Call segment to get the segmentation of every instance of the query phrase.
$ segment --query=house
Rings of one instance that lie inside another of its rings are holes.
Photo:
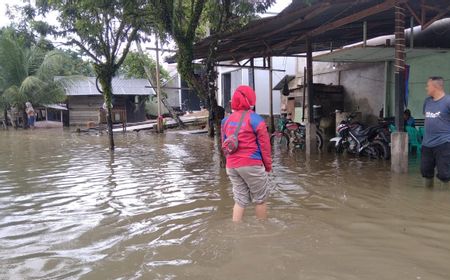
[[[218,68],[218,104],[221,106],[226,107],[229,101],[230,101],[235,90],[240,85],[248,85],[254,88],[257,97],[256,106],[256,112],[261,115],[268,116],[270,112],[270,104],[269,100],[271,91],[269,84],[269,72],[267,67],[266,71],[262,69],[264,63],[262,58],[255,58],[254,63],[255,69],[239,67],[237,64],[235,68],[220,66]],[[272,77],[274,86],[278,83],[287,75],[296,75],[296,65],[297,59],[294,57],[273,57],[272,62],[274,71]],[[280,90],[273,90],[273,102],[274,114],[280,114]]]
[[[68,111],[67,107],[63,104],[52,104],[48,105],[38,106],[34,108],[36,113],[36,127],[59,127],[68,126],[69,124]]]
[[[145,103],[154,92],[150,87],[149,82],[145,79],[130,79],[114,78],[112,82],[113,100],[112,98],[113,108],[113,122],[140,122],[146,120]],[[69,112],[69,125],[74,126],[87,126],[99,123],[100,119],[100,110],[104,104],[104,100],[102,95],[96,87],[96,77],[87,77],[73,81],[65,88],[67,99],[67,108]]]

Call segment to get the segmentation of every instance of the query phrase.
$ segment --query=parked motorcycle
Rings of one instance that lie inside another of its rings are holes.
[[[304,149],[306,146],[306,126],[302,124],[293,121],[284,117],[279,120],[279,126],[277,130],[271,136],[270,140],[272,145],[277,145],[287,147],[291,144],[297,148]],[[319,150],[323,148],[323,138],[321,130],[318,128],[316,131],[317,146]]]
[[[352,121],[355,116],[352,114],[345,120],[340,123],[337,128],[337,132],[338,136],[331,139],[328,148],[329,152],[335,151],[337,154],[346,151],[353,154],[367,156],[371,158],[384,159],[386,160],[390,158],[390,145],[389,147],[390,138],[388,124],[382,123],[376,126],[365,128],[362,124]]]

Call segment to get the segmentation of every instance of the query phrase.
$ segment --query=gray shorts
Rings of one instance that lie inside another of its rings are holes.
[[[244,208],[252,202],[258,204],[264,203],[267,199],[271,190],[271,183],[269,178],[263,166],[245,166],[247,167],[231,168],[227,168],[227,173],[233,186],[233,194],[235,203]]]

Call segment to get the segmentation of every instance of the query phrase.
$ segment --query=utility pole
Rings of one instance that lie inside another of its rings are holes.
[[[158,35],[159,34],[155,33],[156,57],[156,77],[157,97],[157,115],[158,113],[157,122],[157,131],[158,133],[162,133],[164,129],[163,124],[163,120],[161,106],[161,94],[160,75],[159,54],[159,40]]]
[[[149,68],[145,63],[145,55],[142,48],[141,44],[139,40],[137,40],[136,43],[137,48],[140,56],[142,60],[145,73],[147,77],[147,79],[151,86],[149,88],[155,89],[157,88],[151,72]],[[173,109],[170,105],[167,99],[163,96],[161,96],[161,102],[166,108],[172,116],[172,118],[176,120],[180,128],[185,128],[185,125],[180,118],[180,117]],[[171,87],[163,86],[164,89],[177,89],[179,90],[180,88]],[[155,50],[155,48],[146,48],[151,50]]]

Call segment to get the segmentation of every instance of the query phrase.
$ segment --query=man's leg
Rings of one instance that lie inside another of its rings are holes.
[[[450,181],[450,143],[447,143],[436,147],[436,158],[437,172],[438,170],[437,176],[442,182],[446,183]]]
[[[267,204],[265,201],[264,203],[258,204],[255,206],[255,210],[256,218],[262,220],[266,220],[268,215],[267,214]]]
[[[435,167],[436,163],[434,154],[433,152],[433,148],[422,146],[421,159],[421,173],[422,175],[425,179],[425,183],[426,187],[431,187],[433,186],[433,182],[435,171]]]

